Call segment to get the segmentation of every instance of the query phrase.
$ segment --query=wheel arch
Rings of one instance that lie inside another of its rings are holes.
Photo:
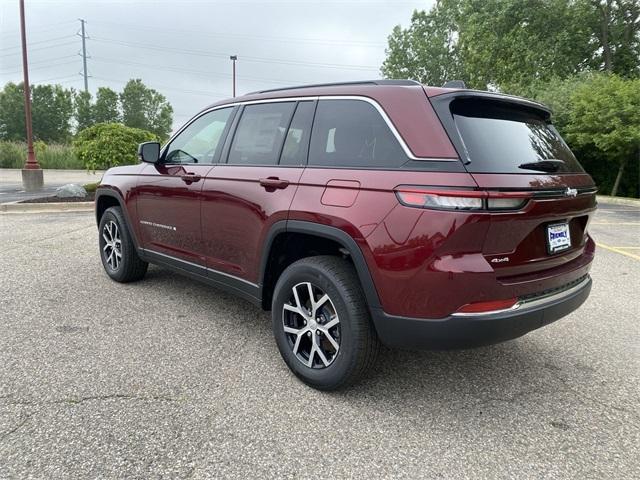
[[[141,245],[139,244],[136,232],[132,225],[128,210],[124,201],[120,193],[116,190],[101,188],[97,189],[95,199],[95,209],[96,221],[98,226],[104,213],[109,207],[119,206],[124,216],[130,234],[137,251]]]
[[[307,221],[289,220],[276,222],[270,229],[265,242],[260,267],[260,280],[262,303],[263,308],[268,311],[271,307],[271,300],[274,286],[281,271],[274,280],[269,280],[270,261],[273,261],[272,253],[277,243],[278,238],[290,234],[300,234],[317,239],[329,241],[336,245],[349,256],[355,268],[369,308],[380,308],[380,301],[367,263],[361,249],[353,238],[347,233],[339,228]]]

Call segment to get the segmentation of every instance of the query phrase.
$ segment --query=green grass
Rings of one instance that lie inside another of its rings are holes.
[[[59,169],[85,169],[84,165],[74,154],[71,145],[57,144],[52,144],[46,145],[42,142],[36,142],[35,148],[37,161],[42,168]],[[27,149],[25,143],[15,142],[0,141],[0,168],[22,168],[26,160],[26,155]]]

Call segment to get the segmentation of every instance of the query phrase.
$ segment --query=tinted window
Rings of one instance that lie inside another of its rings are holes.
[[[559,172],[583,172],[582,168],[555,128],[543,118],[542,114],[530,109],[483,100],[453,100],[450,108],[470,162],[466,167],[470,172],[513,173],[544,173],[544,163],[536,168],[534,164],[546,160],[554,160]]]
[[[248,105],[244,109],[236,130],[229,154],[228,164],[249,164],[253,165],[268,164],[277,165],[283,140],[286,132],[295,106],[294,102],[282,102]]]
[[[311,128],[315,106],[314,102],[307,101],[299,103],[297,107],[286,137],[280,160],[280,165],[302,165],[306,164]]]
[[[381,116],[374,106],[365,101],[353,100],[320,100],[316,111],[309,155],[309,164],[327,166],[398,168],[408,160],[398,142]]]
[[[181,132],[170,144],[165,157],[165,163],[213,163],[217,156],[222,145],[220,141],[232,111],[232,107],[215,110],[203,115],[194,121]]]

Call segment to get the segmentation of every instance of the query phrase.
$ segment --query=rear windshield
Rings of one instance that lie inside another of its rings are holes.
[[[543,114],[531,109],[501,102],[473,99],[458,99],[449,104],[455,124],[463,142],[468,163],[465,168],[472,173],[550,173],[583,172],[582,168],[569,148],[554,127],[544,119]]]

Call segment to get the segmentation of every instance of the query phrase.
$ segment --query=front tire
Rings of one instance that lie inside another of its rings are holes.
[[[99,226],[99,244],[102,263],[107,274],[114,280],[121,283],[126,283],[142,279],[145,275],[149,264],[140,259],[138,255],[122,211],[120,207],[109,207],[101,218]]]
[[[321,390],[335,390],[351,385],[362,377],[373,365],[379,349],[379,342],[372,324],[362,288],[353,266],[348,261],[332,256],[319,256],[302,259],[292,264],[281,275],[276,285],[272,305],[273,330],[277,345],[285,362],[295,375],[308,385]]]

